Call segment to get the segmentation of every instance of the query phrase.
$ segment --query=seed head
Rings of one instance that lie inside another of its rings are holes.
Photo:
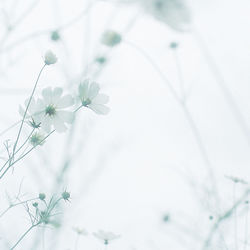
[[[70,193],[66,191],[65,190],[62,194],[62,198],[66,201],[68,201],[70,197]]]
[[[43,201],[44,199],[45,201],[46,195],[44,193],[40,193],[39,195],[39,199]]]

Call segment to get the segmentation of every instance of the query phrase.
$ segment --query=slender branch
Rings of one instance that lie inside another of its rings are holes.
[[[126,44],[135,49],[152,65],[155,70],[159,75],[165,84],[166,84],[170,91],[173,96],[182,109],[187,120],[193,133],[195,139],[206,167],[207,167],[208,171],[208,173],[213,183],[213,188],[215,191],[215,195],[217,191],[216,185],[216,181],[213,173],[212,166],[211,162],[210,161],[205,147],[199,131],[192,116],[183,99],[179,97],[176,91],[172,86],[170,82],[162,72],[158,65],[157,65],[148,53],[138,46],[133,43],[129,41],[124,41]]]
[[[12,166],[16,163],[22,159],[28,154],[35,149],[38,145],[37,145],[33,147],[24,154],[21,156],[16,160],[11,163],[2,174],[1,176],[0,174],[0,179],[4,178],[3,177],[7,172],[10,168]],[[41,144],[52,134],[56,131],[54,130],[48,134],[40,143]]]
[[[46,64],[44,64],[38,75],[37,79],[34,86],[30,97],[24,113],[23,117],[18,133],[17,138],[14,145],[13,149],[12,158],[14,158],[16,148],[20,137],[26,115],[32,99],[34,95],[38,82],[43,71],[46,66]],[[12,159],[8,162],[11,164]]]
[[[239,199],[227,210],[220,216],[218,218],[210,230],[210,231],[203,245],[202,249],[204,250],[210,247],[211,242],[215,233],[218,229],[221,223],[226,220],[230,218],[232,215],[235,209],[247,198],[250,193],[250,189],[247,189],[240,199]]]
[[[247,248],[248,242],[248,216],[249,210],[248,212],[249,208],[249,205],[247,200],[247,209],[245,223],[245,237],[244,246],[244,250],[248,249]]]
[[[235,246],[235,250],[238,250],[238,245],[237,238],[238,240],[237,220],[237,207],[235,207],[234,212],[234,236]],[[235,203],[236,197],[236,191],[237,183],[234,182],[233,187],[233,204]]]
[[[202,37],[199,33],[199,32],[194,30],[193,35],[199,46],[203,52],[208,64],[216,79],[217,84],[221,90],[224,97],[228,104],[233,115],[238,122],[244,135],[247,140],[247,141],[250,146],[250,131],[247,125],[247,123],[236,101],[235,100],[233,95],[228,87],[223,75],[222,74],[210,52],[204,41]]]
[[[29,199],[25,201],[23,201],[13,204],[9,205],[9,207],[4,210],[0,215],[0,218],[5,214],[12,208],[16,206],[21,205],[25,203],[31,201],[39,199],[37,198],[32,198],[34,199]]]
[[[15,244],[13,247],[12,246],[10,250],[13,250],[15,247],[16,249],[16,247],[23,239],[32,229],[40,224],[40,221],[39,223],[32,225],[19,239]]]

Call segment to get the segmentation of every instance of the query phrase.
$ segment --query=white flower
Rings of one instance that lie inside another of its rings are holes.
[[[182,31],[182,32],[191,30],[190,29],[191,19],[191,15],[190,11],[186,5],[184,0],[140,0],[141,4],[145,10],[157,19],[162,22],[163,22],[168,25],[172,28],[178,31]]]
[[[66,95],[62,96],[63,91],[62,88],[55,88],[53,89],[50,87],[43,89],[42,94],[43,98],[42,99],[38,99],[37,104],[38,108],[37,106],[36,110],[41,110],[41,112],[39,112],[38,119],[40,120],[42,129],[49,133],[51,131],[52,126],[55,130],[59,132],[64,132],[67,128],[65,124],[66,123],[72,123],[74,118],[74,114],[72,111],[64,110],[67,108],[73,105],[74,101],[71,95]]]
[[[84,235],[84,236],[88,235],[88,233],[85,229],[77,228],[79,227],[74,227],[73,230],[79,235]]]
[[[109,244],[110,241],[120,238],[120,235],[117,235],[111,232],[107,232],[102,230],[98,230],[100,231],[93,233],[94,236],[99,239],[105,242],[103,243],[107,245],[108,244]]]
[[[109,108],[104,104],[107,104],[109,100],[109,98],[108,96],[103,94],[99,94],[100,88],[98,84],[94,82],[90,82],[88,79],[83,82],[83,83],[80,84],[78,89],[79,91],[79,97],[83,106],[88,107],[98,114],[106,114],[109,112]]]
[[[55,54],[50,50],[49,50],[45,53],[44,60],[45,64],[48,65],[55,64],[57,62],[57,58]]]

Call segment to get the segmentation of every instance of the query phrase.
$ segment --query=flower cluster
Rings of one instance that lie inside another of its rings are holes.
[[[104,104],[107,104],[109,99],[108,96],[99,93],[100,87],[98,84],[87,79],[80,84],[78,88],[78,95],[75,97],[69,94],[63,94],[63,89],[59,87],[52,88],[51,86],[43,89],[39,98],[31,97],[24,102],[24,107],[20,106],[19,111],[20,115],[25,118],[25,121],[36,131],[30,136],[29,141],[33,146],[42,145],[46,137],[45,134],[48,134],[55,130],[60,133],[66,131],[69,125],[73,123],[75,114],[81,107],[86,107],[98,114],[106,114],[109,112],[109,108]],[[57,60],[57,59],[53,52],[49,51],[45,54],[44,61],[46,65],[54,64]],[[80,101],[82,105],[75,110],[74,109],[73,105]]]

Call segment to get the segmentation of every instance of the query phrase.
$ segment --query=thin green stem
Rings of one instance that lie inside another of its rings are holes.
[[[1,137],[3,135],[11,129],[18,125],[22,120],[20,120],[18,121],[12,125],[1,132],[0,135]]]
[[[35,128],[33,128],[31,132],[24,142],[18,149],[19,152],[25,145],[29,140],[34,132],[35,130]]]
[[[250,193],[250,189],[247,189],[243,195],[227,210],[220,216],[218,218],[214,223],[211,229],[210,230],[208,235],[203,245],[202,250],[208,249],[212,249],[211,247],[211,243],[216,232],[217,230],[218,232],[219,228],[223,221],[227,220],[230,218],[232,218],[232,216],[236,208],[241,205],[244,200],[248,197]]]
[[[23,126],[26,116],[29,107],[32,99],[34,95],[38,82],[43,71],[46,66],[46,64],[44,64],[38,75],[37,79],[34,86],[31,94],[27,105],[24,113],[23,117],[18,133],[17,138],[14,145],[13,150],[12,157],[10,158],[14,158],[16,148],[20,137]],[[12,160],[13,159],[10,159],[9,164],[10,165]]]
[[[171,93],[175,99],[182,109],[187,120],[189,124],[195,139],[206,167],[207,167],[210,178],[213,183],[213,188],[216,194],[217,190],[216,185],[216,181],[213,173],[212,166],[212,165],[208,156],[208,154],[203,142],[202,138],[198,129],[191,113],[188,108],[183,99],[179,97],[176,91],[172,86],[170,82],[165,75],[151,57],[148,53],[138,46],[133,43],[129,41],[124,41],[126,44],[135,49],[150,63],[158,74],[169,89]]]
[[[40,224],[40,221],[39,223],[32,225],[19,239],[15,244],[13,247],[12,246],[10,250],[13,250],[15,247],[16,249],[16,247],[23,239],[32,229]]]
[[[16,150],[15,154],[17,154],[23,147],[28,141],[33,133],[35,129],[33,129],[29,136],[28,136],[23,144]],[[12,157],[10,157],[1,168],[0,170],[0,174],[2,172],[4,168],[10,161],[10,158]]]
[[[75,113],[83,107],[83,105],[81,105],[73,112]]]
[[[238,240],[237,242],[238,238],[237,221],[237,207],[235,207],[234,212],[234,236],[235,246],[235,250],[238,250]],[[233,188],[233,204],[235,204],[236,196],[236,189],[237,185],[238,184],[234,183]]]
[[[74,249],[77,250],[78,248],[79,236],[78,232],[75,240],[75,245]]]
[[[0,218],[5,214],[12,208],[16,206],[21,205],[27,202],[36,200],[39,198],[32,198],[34,199],[30,199],[23,201],[13,204],[9,205],[9,207],[4,210],[0,215]]]
[[[158,74],[162,79],[169,89],[171,93],[174,97],[180,104],[181,100],[178,95],[174,88],[172,86],[170,82],[162,72],[158,65],[156,64],[149,54],[140,47],[133,43],[129,41],[125,40],[123,40],[124,42],[125,43],[139,52],[153,67]]]
[[[245,218],[245,235],[244,246],[244,250],[248,249],[247,248],[248,242],[248,216],[249,210],[248,212],[249,208],[249,204],[247,202],[246,220]]]
[[[2,174],[0,177],[1,180],[3,177],[7,172],[10,168],[12,166],[16,163],[22,159],[28,154],[35,149],[38,145],[37,145],[33,147],[24,154],[18,158],[18,159],[14,161],[10,164],[9,165],[7,169],[6,167],[6,169]],[[48,134],[41,142],[40,144],[44,142],[49,136],[55,132],[55,130],[54,130]]]
[[[184,86],[184,82],[182,70],[180,61],[178,53],[178,48],[172,50],[174,50],[174,55],[176,63],[176,66],[179,78],[180,86],[181,95],[184,102],[186,101],[186,95]]]
[[[250,132],[246,121],[232,93],[228,87],[223,75],[222,74],[207,46],[200,33],[197,30],[193,32],[193,35],[198,45],[202,51],[205,57],[210,68],[216,79],[216,82],[219,87],[220,88],[222,93],[230,108],[230,110],[237,121],[249,145],[250,145]]]

